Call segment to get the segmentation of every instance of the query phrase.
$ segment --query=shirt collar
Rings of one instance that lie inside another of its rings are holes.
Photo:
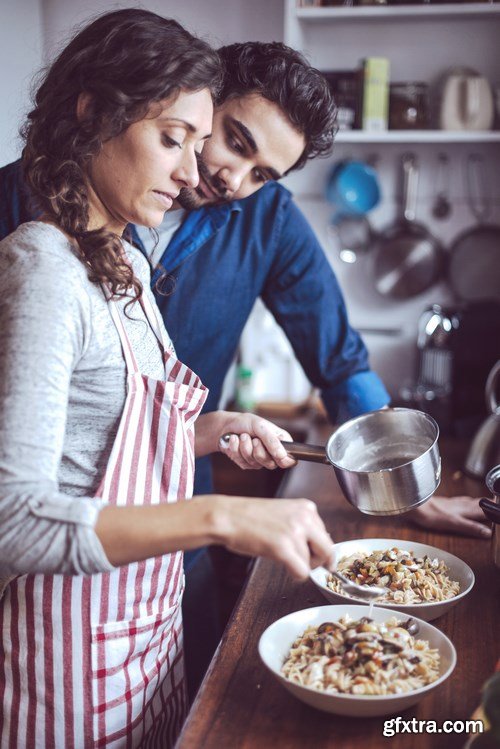
[[[242,211],[241,199],[222,204],[218,206],[205,207],[189,212],[173,236],[165,250],[158,265],[153,272],[152,279],[153,285],[163,273],[173,271],[189,256],[196,251],[210,238],[229,222],[230,216],[234,213],[238,213]],[[134,225],[129,225],[132,240],[147,257],[146,251]]]

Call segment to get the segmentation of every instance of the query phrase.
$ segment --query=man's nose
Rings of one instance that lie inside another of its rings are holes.
[[[247,174],[247,168],[230,168],[226,167],[219,171],[217,175],[227,191],[234,194],[239,190]]]

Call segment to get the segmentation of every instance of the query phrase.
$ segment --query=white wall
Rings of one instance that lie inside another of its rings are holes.
[[[2,104],[0,119],[0,167],[19,156],[21,146],[18,131],[30,106],[30,90],[34,75],[65,45],[77,27],[96,15],[116,8],[140,6],[168,17],[173,17],[193,32],[204,37],[215,46],[227,43],[252,39],[266,41],[283,39],[283,0],[163,0],[123,0],[116,2],[97,0],[0,0],[0,100]]]
[[[192,32],[205,37],[210,42],[216,46],[227,43],[255,39],[263,41],[283,40],[283,0],[146,0],[142,2],[131,0],[113,2],[94,0],[42,0],[46,46],[45,51],[49,56],[67,40],[69,32],[75,24],[79,24],[96,15],[117,8],[140,6],[164,16],[175,18]]]
[[[481,154],[484,160],[483,176],[485,195],[491,211],[489,220],[497,224],[500,219],[500,180],[498,143],[465,142],[457,143],[447,142],[445,138],[426,143],[347,143],[337,142],[332,159],[311,161],[302,172],[292,173],[285,181],[313,226],[337,275],[347,301],[351,321],[355,327],[365,329],[364,339],[369,351],[372,367],[379,372],[393,397],[397,397],[402,386],[415,377],[417,324],[420,314],[432,303],[456,305],[444,272],[442,281],[420,295],[404,300],[393,300],[379,296],[374,287],[373,253],[369,252],[353,265],[347,265],[340,260],[327,229],[335,208],[324,201],[324,190],[334,162],[346,158],[375,159],[382,189],[382,202],[370,215],[370,222],[377,231],[391,226],[400,212],[401,194],[400,158],[403,152],[412,150],[417,156],[420,167],[417,220],[430,230],[448,250],[458,234],[477,223],[467,199],[469,181],[467,161],[469,153]],[[361,15],[314,22],[296,19],[295,0],[286,0],[288,9],[285,38],[288,43],[306,52],[313,63],[323,70],[356,68],[364,56],[384,56],[390,60],[392,81],[425,81],[430,85],[431,102],[439,108],[439,80],[449,68],[466,65],[479,71],[495,88],[500,78],[500,58],[498,52],[500,17],[472,17],[449,13],[442,17],[426,15],[424,6],[420,16],[400,18],[381,15],[370,19]],[[446,220],[436,220],[431,212],[437,191],[439,153],[447,153],[450,162],[449,189],[452,211]]]
[[[10,162],[19,155],[20,145],[18,130],[29,108],[29,91],[33,73],[40,69],[42,62],[42,25],[40,0],[0,0],[0,97],[1,105],[0,128],[0,166]]]

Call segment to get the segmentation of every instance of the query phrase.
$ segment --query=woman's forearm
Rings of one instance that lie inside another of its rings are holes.
[[[107,506],[100,511],[95,527],[95,531],[111,564],[118,566],[180,550],[187,550],[214,543],[217,536],[211,500],[204,495],[189,501],[149,506],[127,507]]]
[[[101,510],[95,528],[96,533],[111,563],[117,566],[179,550],[186,550],[213,543],[221,544],[238,553],[253,556],[264,556],[283,563],[294,577],[305,580],[311,567],[321,564],[328,566],[333,562],[333,543],[322,522],[313,503],[306,499],[282,500],[203,495],[189,501],[155,506],[125,507],[108,506]]]

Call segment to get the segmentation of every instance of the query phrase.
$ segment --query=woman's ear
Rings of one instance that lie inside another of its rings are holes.
[[[91,94],[87,92],[81,92],[78,97],[77,101],[76,112],[78,122],[82,123],[86,120],[88,120],[91,116],[93,99]]]

